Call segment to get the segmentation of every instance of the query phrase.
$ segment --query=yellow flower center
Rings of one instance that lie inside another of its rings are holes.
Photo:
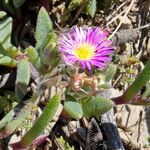
[[[86,60],[91,59],[94,55],[94,47],[92,45],[88,44],[84,44],[80,45],[75,51],[75,54],[78,58],[82,60]]]

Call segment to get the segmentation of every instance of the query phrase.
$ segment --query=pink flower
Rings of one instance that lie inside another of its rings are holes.
[[[59,51],[62,55],[63,58],[66,63],[71,65],[78,64],[84,69],[86,69],[91,70],[93,66],[94,66],[101,69],[105,68],[110,60],[111,62],[110,54],[113,53],[113,48],[111,45],[111,41],[106,39],[108,33],[107,31],[103,31],[99,28],[98,27],[94,27],[84,28],[75,26],[73,27],[72,27],[68,33],[65,33],[61,34],[58,40],[58,45]]]

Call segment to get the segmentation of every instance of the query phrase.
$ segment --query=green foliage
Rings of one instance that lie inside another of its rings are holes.
[[[12,109],[0,122],[0,129],[3,129],[7,124],[8,123],[12,121],[14,115],[14,111]]]
[[[28,57],[31,63],[39,70],[40,70],[41,66],[41,59],[38,53],[35,48],[31,47],[29,47],[26,49]]]
[[[93,18],[96,12],[97,7],[96,2],[96,0],[89,0],[86,6],[86,12]]]
[[[52,27],[52,23],[48,14],[45,8],[43,7],[42,7],[39,12],[37,20],[36,31],[35,35],[36,41],[36,49],[39,53],[41,51],[46,47],[48,35],[52,30],[53,29]]]
[[[58,53],[56,49],[56,45],[57,37],[55,33],[49,33],[47,37],[46,47],[45,48],[40,55],[40,57],[42,61],[41,63],[50,67],[48,69],[46,68],[47,70],[44,71],[49,72],[55,68],[58,64],[60,60],[59,54]]]
[[[17,71],[16,84],[20,82],[21,83],[27,87],[29,83],[30,79],[30,65],[27,59],[23,59],[25,60],[20,60],[17,65]]]
[[[70,3],[68,8],[71,10],[73,10],[75,7],[80,5],[84,0],[71,0],[71,3]]]
[[[21,55],[21,52],[15,48],[15,47],[11,45],[10,47],[6,48],[4,48],[5,44],[1,44],[0,42],[0,54],[5,55],[13,59],[17,58],[17,56]],[[7,46],[10,44],[5,45]]]
[[[148,83],[145,88],[145,90],[142,95],[142,98],[145,99],[150,96],[150,83]]]
[[[83,115],[83,111],[81,106],[78,102],[72,101],[66,101],[64,105],[64,111],[68,114],[73,118],[79,120],[77,119],[81,119]]]
[[[16,61],[13,59],[7,56],[1,55],[0,53],[0,65],[11,67],[16,67]]]
[[[115,65],[111,64],[110,64],[107,69],[106,72],[105,76],[105,80],[106,82],[110,82],[113,78],[116,72],[117,68]]]
[[[15,59],[17,56],[21,55],[21,52],[15,47],[11,44],[11,40],[12,24],[12,18],[8,17],[9,18],[6,18],[2,20],[0,20],[0,35],[4,35],[2,36],[0,36],[0,65],[8,66],[11,67],[15,67],[17,62]]]
[[[95,117],[99,117],[103,114],[110,110],[111,109],[113,105],[112,101],[106,98],[97,96],[98,97],[93,97],[89,99],[86,99],[82,101],[83,115],[86,118]]]
[[[57,110],[61,99],[60,100],[60,96],[57,94],[55,95],[54,95],[47,105],[45,109],[42,114],[35,123],[32,127],[23,137],[20,142],[20,145],[22,145],[22,148],[26,148],[38,135],[42,133],[44,129],[53,118],[53,117]]]
[[[69,145],[64,139],[62,136],[56,139],[58,140],[58,141],[61,146],[64,150],[74,150],[74,148]]]
[[[20,7],[26,0],[13,0],[14,6],[16,7]]]
[[[15,103],[15,97],[14,93],[9,91],[4,91],[6,92],[2,95],[4,96],[0,96],[0,112],[3,111],[5,113],[9,112],[12,108],[13,106],[14,101]]]
[[[4,93],[4,96],[0,96],[0,111],[3,111],[6,115],[0,122],[0,129],[4,128],[6,124],[12,120],[14,115],[14,113],[12,109],[12,108],[16,106],[15,97],[14,93],[9,91],[8,91]]]
[[[10,136],[22,123],[24,121],[31,116],[31,111],[33,114],[36,110],[36,106],[35,103],[38,97],[35,93],[26,103],[23,107],[20,108],[20,105],[17,105],[15,102],[14,108],[11,110],[10,111],[0,122],[0,138],[4,138]]]
[[[0,131],[0,138],[4,138],[7,137],[13,133],[19,125],[29,117],[31,113],[31,109],[33,112],[33,109],[35,106],[33,102],[32,101],[32,97],[31,100],[27,102],[25,106],[20,110],[19,107],[20,106],[18,106],[13,109],[2,119],[0,123],[1,123],[0,129],[1,127],[2,129]],[[16,110],[19,109],[19,112],[16,113],[15,110]]]
[[[135,80],[125,92],[122,97],[125,101],[130,101],[135,95],[136,94],[137,94],[140,89],[145,85],[146,85],[146,84],[150,79],[150,62],[148,62],[144,69],[142,71],[139,75]]]
[[[23,60],[20,60],[17,65],[17,70],[16,85],[15,90],[16,98],[17,100],[21,100],[23,98],[24,94],[25,91],[29,83],[30,79],[30,65],[27,59]]]
[[[0,19],[4,17],[5,15],[6,17],[6,12],[2,11],[0,11]]]
[[[52,23],[47,12],[44,7],[42,7],[39,12],[37,19],[36,31],[35,35],[36,41],[36,45],[35,49],[30,47],[30,48],[27,49],[28,54],[29,58],[35,67],[43,74],[47,73],[53,70],[58,64],[60,59],[57,52],[55,48],[56,44],[56,38],[57,38],[56,34],[51,31],[53,30]]]
[[[0,21],[0,35],[4,35],[2,36],[0,36],[0,42],[3,46],[3,47],[7,49],[8,48],[13,45],[10,44],[11,37],[12,25],[12,18],[8,17],[10,18],[6,18],[5,20]]]

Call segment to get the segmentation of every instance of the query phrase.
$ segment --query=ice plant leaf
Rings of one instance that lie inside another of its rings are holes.
[[[25,91],[29,83],[30,79],[30,65],[27,59],[23,60],[22,60],[18,62],[17,67],[17,73],[16,82],[15,93],[17,100],[21,100],[22,99],[24,95],[24,91]]]
[[[5,138],[11,135],[22,122],[30,116],[31,113],[31,109],[33,111],[34,106],[35,107],[34,101],[33,103],[34,98],[31,98],[22,109],[18,112],[16,110],[20,109],[19,107],[21,106],[16,106],[15,108],[10,111],[6,117],[6,118],[4,117],[1,121],[2,125],[1,127],[5,125],[5,127],[0,130],[0,138]]]
[[[145,88],[145,90],[142,95],[142,98],[145,99],[149,97],[150,95],[150,83],[148,83]]]
[[[105,78],[106,82],[111,82],[111,81],[113,78],[116,72],[117,68],[115,65],[111,64],[110,64],[107,69],[105,74]]]
[[[113,104],[114,103],[110,100],[106,98],[97,96],[98,97],[93,97],[90,99],[86,99],[82,101],[83,115],[86,118],[95,117],[99,117],[103,114],[105,113],[112,108]]]
[[[61,136],[57,138],[57,140],[61,146],[62,147],[63,147],[67,150],[74,150],[74,147],[69,145],[69,143],[62,137],[64,136]]]
[[[139,90],[143,88],[144,84],[145,86],[146,84],[150,79],[150,60],[146,65],[145,67],[139,75],[135,80],[129,87],[122,96],[115,99],[114,98],[114,102],[117,104],[120,104],[129,103],[132,99],[138,92]]]
[[[68,7],[69,10],[70,8],[71,12],[75,7],[80,5],[84,0],[71,0],[71,2]]]
[[[12,121],[14,115],[14,111],[12,109],[0,122],[0,129],[4,128],[6,125],[8,123]]]
[[[0,11],[0,19],[4,17],[5,15],[6,17],[6,12],[2,11]]]
[[[42,58],[43,63],[45,64],[52,63],[54,60],[55,58],[56,60],[57,56],[55,57],[51,56],[56,53],[57,55],[58,51],[57,53],[55,46],[56,48],[56,41],[57,37],[55,33],[49,33],[47,37],[47,38],[46,42],[47,40],[46,46],[41,56]],[[53,59],[52,61],[50,60]]]
[[[2,35],[4,36],[0,36],[0,43],[4,46],[2,47],[7,48],[11,46],[10,42],[11,38],[10,40],[11,36],[12,26],[12,18],[9,17],[9,18],[4,19],[6,20],[0,21],[0,35]]]
[[[53,27],[52,29],[52,23],[48,14],[45,8],[43,7],[42,7],[39,12],[37,20],[36,31],[35,35],[36,41],[36,50],[40,52],[40,51],[44,49],[47,43],[45,43],[47,40],[48,34],[52,31]]]
[[[96,12],[96,0],[89,0],[87,5],[86,8],[86,12],[93,18]]]
[[[27,0],[13,0],[13,2],[15,6],[15,7],[19,7]]]
[[[13,59],[8,56],[5,56],[0,54],[0,65],[4,66],[13,67],[11,68],[16,67],[17,61]]]
[[[64,105],[64,111],[68,114],[73,118],[79,120],[77,119],[81,119],[83,115],[83,111],[81,106],[78,102],[72,101],[66,101]]]
[[[108,63],[111,59],[109,55],[112,53],[113,53],[113,48],[111,45],[111,41],[106,39],[108,32],[104,31],[97,27],[93,27],[85,28],[75,26],[73,27],[72,27],[68,33],[60,35],[60,36],[58,39],[58,48],[65,62],[69,65],[80,65],[81,68],[84,69],[92,70],[92,67],[103,69],[103,68],[107,67]]]
[[[0,43],[0,54],[1,54],[5,56],[9,56],[11,58],[15,58],[13,59],[17,58],[17,56],[21,55],[21,52],[15,47],[13,45],[7,44],[8,47],[8,45],[11,47],[4,48],[4,45],[6,44]]]
[[[12,61],[10,60],[11,58],[15,59],[18,55],[22,54],[21,53],[16,47],[11,44],[11,40],[12,24],[12,18],[8,17],[10,18],[5,18],[2,20],[0,20],[0,35],[3,35],[1,36],[0,37],[0,54],[4,55],[5,56],[9,56],[10,58],[10,59],[7,57],[4,58],[7,59],[7,63],[5,64],[8,64],[8,61]]]
[[[60,96],[57,94],[55,95],[54,95],[47,105],[45,109],[42,114],[31,128],[23,137],[19,143],[19,146],[20,144],[21,148],[25,148],[37,137],[42,133],[44,129],[50,122],[53,118],[53,117],[57,110],[61,99],[60,100]]]
[[[30,46],[31,47],[29,47],[26,49],[28,57],[29,57],[30,62],[34,65],[37,70],[40,70],[41,68],[41,59],[38,53],[35,48],[34,48]]]

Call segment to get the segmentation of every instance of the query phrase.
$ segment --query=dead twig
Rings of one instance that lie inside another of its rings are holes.
[[[116,34],[123,22],[123,19],[127,16],[129,12],[132,8],[135,1],[136,0],[132,0],[129,6],[128,7],[127,11],[126,12],[123,17],[123,18],[120,22],[115,30],[110,36],[108,39],[110,39]]]

